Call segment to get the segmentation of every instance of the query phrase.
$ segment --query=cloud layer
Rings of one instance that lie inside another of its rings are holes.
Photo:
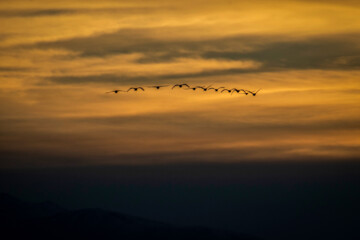
[[[0,7],[0,24],[6,26],[0,30],[0,137],[1,167],[42,166],[101,164],[147,164],[165,162],[214,161],[299,160],[326,159],[359,159],[360,85],[360,46],[358,42],[360,34],[360,8],[356,1],[282,1],[271,4],[267,1],[242,2],[238,1],[186,1],[181,3],[160,1],[89,1],[86,5],[81,1],[70,1],[66,4],[44,1],[1,2]],[[244,88],[249,90],[264,89],[256,97],[175,90],[147,90],[143,93],[103,94],[113,89],[126,89],[131,86],[147,86],[157,84],[173,84],[186,81],[192,85],[207,85]]]

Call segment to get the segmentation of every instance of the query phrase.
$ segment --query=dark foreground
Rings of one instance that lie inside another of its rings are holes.
[[[1,230],[2,239],[176,239],[188,239],[231,240],[255,240],[256,238],[226,231],[213,229],[204,227],[181,227],[173,225],[131,216],[116,212],[99,209],[85,209],[69,211],[51,202],[33,203],[21,201],[6,194],[0,194]]]
[[[324,159],[320,161],[296,162],[292,161],[282,162],[271,161],[254,163],[199,163],[127,166],[97,166],[20,169],[0,169],[0,191],[30,202],[40,202],[44,200],[55,202],[68,209],[89,209],[85,210],[63,212],[59,215],[45,216],[31,223],[30,233],[33,227],[45,234],[52,230],[57,237],[67,232],[82,229],[82,233],[90,237],[108,234],[115,237],[125,233],[129,236],[149,236],[178,238],[201,237],[208,238],[218,236],[232,238],[234,231],[240,239],[244,239],[243,233],[267,240],[315,240],[360,239],[359,221],[360,211],[360,160],[347,161],[340,159],[332,162]],[[155,221],[142,220],[128,216],[137,216]],[[27,225],[21,226],[17,223],[16,228],[24,229]],[[217,231],[209,229],[224,229],[230,232]],[[190,226],[205,226],[209,228],[194,228]],[[110,211],[94,210],[93,208],[105,209]],[[15,231],[21,234],[29,230]],[[122,212],[125,216],[114,212]],[[81,233],[71,232],[76,235]]]

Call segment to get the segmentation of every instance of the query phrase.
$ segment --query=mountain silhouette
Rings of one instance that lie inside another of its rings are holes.
[[[230,240],[254,240],[258,238],[227,231],[198,226],[190,227],[179,226],[127,215],[116,212],[99,209],[90,209],[68,210],[52,202],[32,203],[23,201],[6,194],[0,194],[0,203],[1,217],[0,215],[1,231],[3,236],[11,236],[7,239],[24,239],[28,238],[35,239],[133,239],[172,239],[176,240],[185,239]]]
[[[18,199],[8,194],[0,193],[0,208],[1,216],[0,214],[1,219],[7,218],[7,220],[11,219],[18,220],[30,219],[40,217],[44,217],[49,216],[65,211],[65,209],[58,205],[49,201],[42,202],[38,203],[26,202]]]

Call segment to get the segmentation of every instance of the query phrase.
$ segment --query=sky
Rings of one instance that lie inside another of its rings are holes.
[[[229,163],[267,161],[340,161],[360,159],[360,5],[358,1],[238,1],[202,0],[169,1],[161,0],[109,1],[4,1],[0,2],[0,162],[0,168],[143,164],[202,162]],[[176,83],[255,90],[262,88],[256,97],[242,94],[225,94],[165,88],[158,90],[146,88],[144,92],[109,94],[104,93],[116,89],[125,90],[133,86],[146,86]]]
[[[356,224],[359,214],[360,136],[360,2],[349,0],[280,0],[276,1],[190,0],[177,1],[163,0],[86,0],[31,0],[1,0],[0,5],[0,191],[28,201],[50,200],[69,209],[101,208],[169,223],[198,225],[228,229],[268,239],[320,239],[359,238]],[[191,86],[207,86],[261,90],[256,96],[172,89],[171,84],[187,83]],[[143,86],[145,91],[110,94],[105,93],[117,89],[124,89]],[[157,90],[147,87],[160,84],[170,86]]]

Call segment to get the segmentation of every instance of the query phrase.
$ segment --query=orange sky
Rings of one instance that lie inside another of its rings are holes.
[[[250,1],[161,1],[44,1],[0,1],[0,141],[1,167],[50,166],[100,164],[144,164],[201,161],[258,161],[331,160],[358,159],[360,154],[360,5],[355,1]],[[257,97],[163,89],[159,91],[149,89],[140,93],[103,94],[112,89],[126,89],[130,86],[147,86],[157,84],[174,84],[183,82],[193,85],[207,85],[246,88],[250,90],[263,89]]]

